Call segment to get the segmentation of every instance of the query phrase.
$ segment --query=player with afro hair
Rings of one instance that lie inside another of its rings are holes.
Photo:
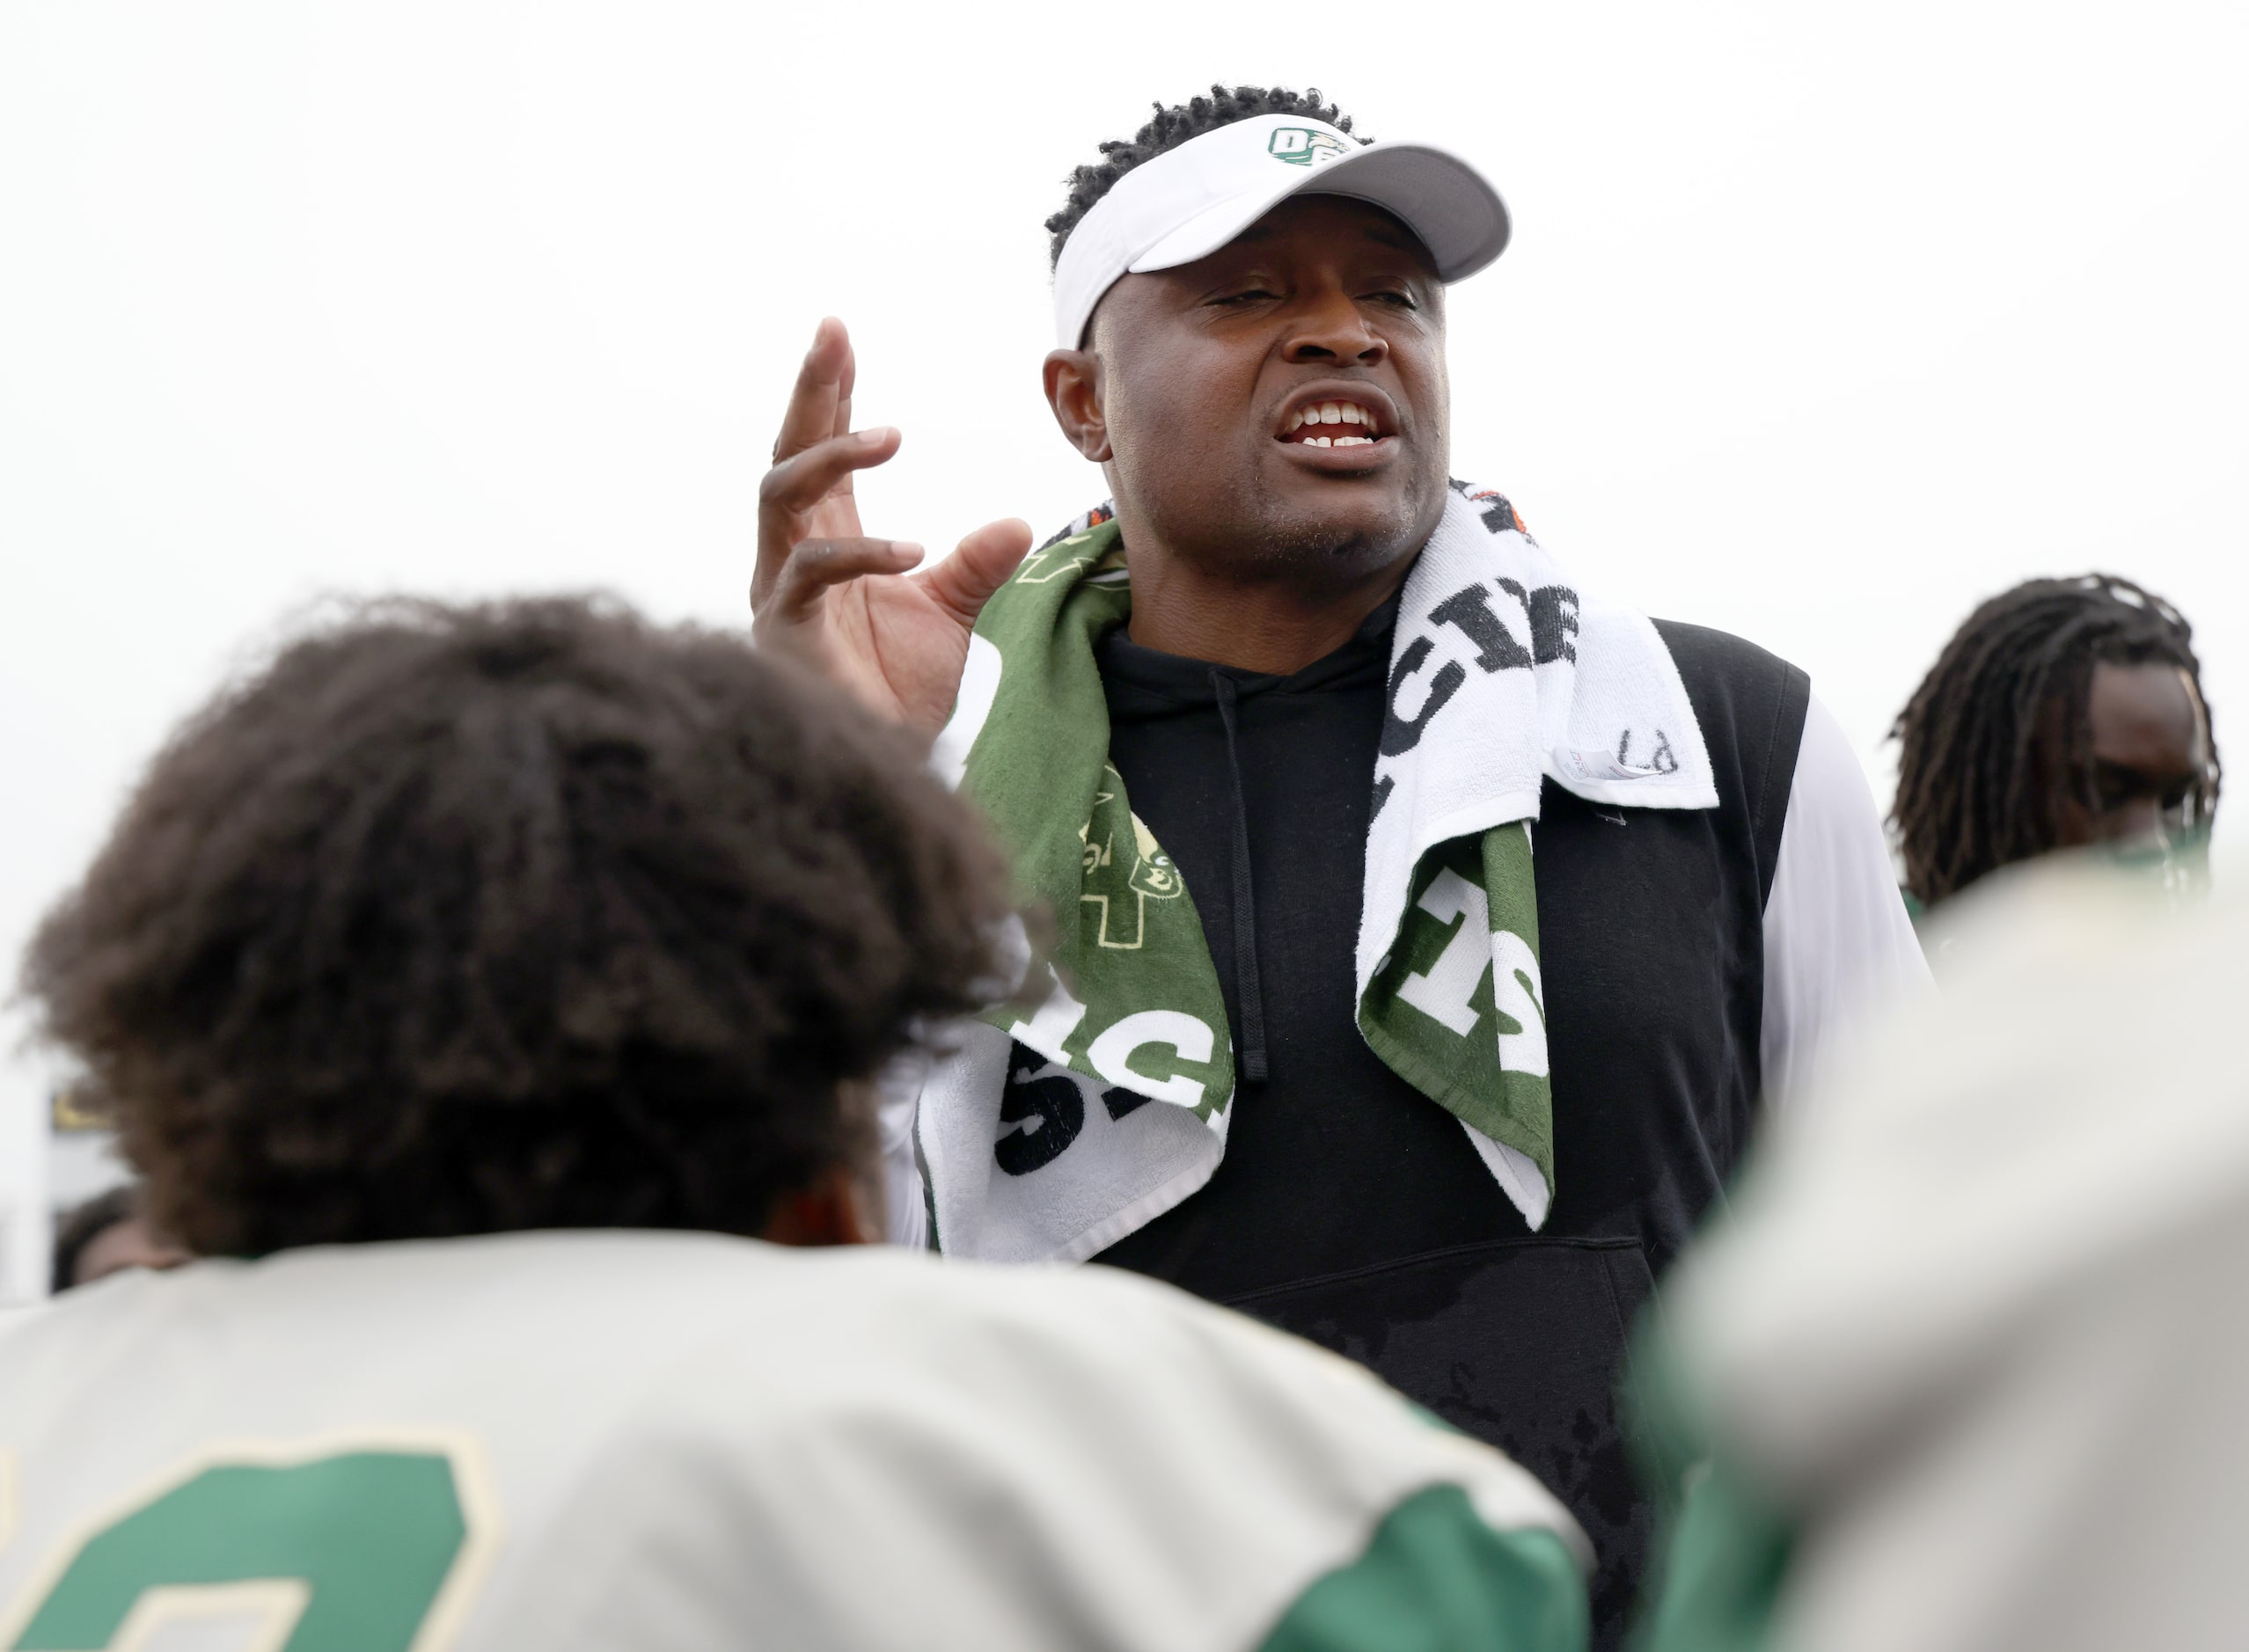
[[[936,1052],[949,1021],[992,1007],[1022,948],[1007,875],[975,811],[929,771],[913,742],[736,635],[648,624],[612,602],[543,599],[460,606],[394,600],[318,628],[220,695],[161,752],[88,874],[39,932],[24,983],[46,1032],[85,1069],[84,1103],[110,1114],[158,1216],[198,1259],[103,1278],[0,1331],[3,1645],[85,1647],[209,1640],[214,1612],[268,1647],[922,1652],[925,1648],[1154,1646],[1382,1652],[1402,1643],[1583,1652],[1586,1606],[1569,1517],[1521,1468],[1425,1418],[1359,1371],[1121,1270],[971,1268],[879,1242],[877,1074]]]

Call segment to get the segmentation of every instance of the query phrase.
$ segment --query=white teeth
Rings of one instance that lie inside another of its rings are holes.
[[[1372,432],[1379,431],[1378,421],[1371,411],[1359,404],[1324,402],[1291,413],[1284,435],[1292,436],[1307,426],[1346,425],[1359,427]],[[1308,445],[1336,446],[1345,445],[1371,445],[1381,439],[1378,433],[1363,435],[1305,436],[1300,439]]]

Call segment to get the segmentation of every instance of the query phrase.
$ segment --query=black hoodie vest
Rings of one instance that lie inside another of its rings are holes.
[[[1555,1117],[1557,1192],[1543,1232],[1533,1234],[1485,1170],[1454,1118],[1387,1069],[1355,1030],[1353,966],[1374,765],[1384,716],[1391,606],[1334,654],[1287,678],[1258,676],[1146,651],[1115,632],[1098,649],[1111,720],[1111,754],[1132,806],[1186,876],[1220,978],[1242,1071],[1225,1159],[1204,1189],[1097,1257],[1236,1307],[1359,1360],[1447,1421],[1505,1449],[1567,1502],[1596,1545],[1595,1645],[1617,1643],[1645,1563],[1650,1521],[1620,1429],[1615,1394],[1631,1323],[1660,1273],[1720,1195],[1750,1129],[1759,1085],[1763,921],[1809,691],[1804,673],[1740,640],[1699,627],[1658,622],[1701,721],[1721,801],[1711,811],[1615,809],[1589,804],[1548,783],[1533,836]]]

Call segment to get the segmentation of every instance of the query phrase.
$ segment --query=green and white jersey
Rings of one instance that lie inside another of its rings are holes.
[[[500,1652],[1077,1648],[1571,1652],[1585,1638],[1580,1535],[1552,1497],[1506,1458],[1428,1422],[1358,1367],[1146,1280],[1104,1269],[988,1268],[886,1249],[795,1251],[700,1233],[584,1232],[314,1249],[102,1282],[0,1333],[0,1652]]]

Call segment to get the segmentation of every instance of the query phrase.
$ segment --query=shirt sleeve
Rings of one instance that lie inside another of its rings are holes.
[[[1815,695],[1808,703],[1763,928],[1765,971],[1761,1049],[1764,1094],[1769,1106],[1787,1106],[1828,1049],[1866,1011],[1903,996],[1933,991],[1931,978],[1900,892],[1877,806],[1847,735]]]
[[[1505,1652],[1584,1652],[1589,1637],[1586,1590],[1569,1547],[1554,1531],[1537,1528],[1496,1529],[1483,1522],[1459,1487],[1440,1484],[1405,1499],[1382,1520],[1363,1555],[1322,1575],[1290,1605],[1275,1628],[1256,1644],[1256,1652],[1447,1652],[1464,1648],[1505,1648]]]

